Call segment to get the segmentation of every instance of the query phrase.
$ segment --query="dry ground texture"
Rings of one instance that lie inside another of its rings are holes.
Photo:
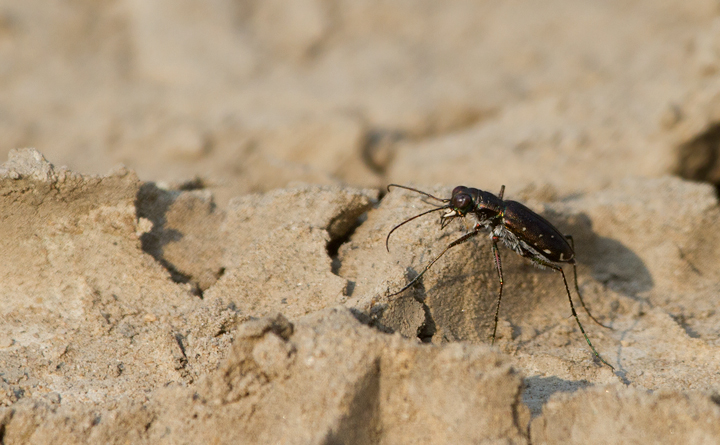
[[[285,0],[188,0],[0,1],[0,150],[5,161],[0,173],[0,443],[274,443],[321,444],[418,443],[720,443],[720,2],[707,0],[583,1]],[[610,329],[596,325],[573,299],[589,339],[614,369],[595,361],[572,315],[560,274],[538,268],[501,246],[505,284],[496,343],[490,344],[498,285],[489,239],[483,236],[451,250],[413,288],[392,297],[468,225],[456,221],[441,231],[436,214],[415,220],[393,233],[387,253],[384,239],[393,226],[433,205],[419,194],[384,187],[394,181],[446,197],[460,184],[497,193],[504,183],[506,198],[521,201],[575,239],[580,290],[593,314]]]

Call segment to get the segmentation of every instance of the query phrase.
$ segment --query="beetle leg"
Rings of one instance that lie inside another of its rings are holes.
[[[577,323],[585,339],[595,356],[603,363],[610,367],[614,372],[614,367],[604,360],[596,350],[592,344],[589,338],[583,328],[575,310],[565,275],[563,269],[559,266],[543,260],[539,258],[535,257],[531,259],[532,261],[557,271],[562,275],[563,280],[569,300],[572,314],[576,320]]]
[[[498,275],[500,285],[499,290],[494,321],[494,326],[491,345],[495,342],[499,316],[499,311],[502,295],[504,281],[503,280],[501,261],[497,245],[498,237],[493,235],[492,240],[492,250]]]
[[[420,274],[418,275],[400,290],[394,293],[388,295],[388,297],[392,297],[401,293],[410,287],[418,281],[440,257],[442,257],[447,251],[453,247],[463,243],[480,233],[479,231],[475,230],[475,231],[467,233],[462,236],[458,239],[452,242],[438,255],[428,263]]]
[[[589,317],[597,324],[605,328],[612,330],[612,328],[599,322],[590,312],[584,302],[582,295],[579,290],[577,275],[577,266],[574,257],[571,263],[573,267],[574,279],[574,283],[576,291],[582,306],[586,312]],[[575,250],[574,241],[572,235],[564,235],[570,242],[573,251]]]

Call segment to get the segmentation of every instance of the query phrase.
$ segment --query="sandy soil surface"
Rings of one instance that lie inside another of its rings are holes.
[[[715,1],[552,1],[542,2],[277,0],[16,2],[0,1],[0,152],[0,296],[0,443],[680,443],[720,443],[720,5]],[[386,239],[392,227],[436,204],[418,193],[385,187],[390,183],[410,185],[446,199],[457,184],[480,188],[526,204],[575,240],[579,288],[590,311],[607,329],[591,321],[575,294],[571,265],[565,267],[580,321],[594,347],[612,368],[595,359],[574,318],[560,273],[539,269],[501,245],[504,285],[496,342],[490,345],[499,285],[489,238],[482,236],[452,249],[411,288],[393,296],[469,226],[457,221],[441,230],[436,213],[408,222]]]

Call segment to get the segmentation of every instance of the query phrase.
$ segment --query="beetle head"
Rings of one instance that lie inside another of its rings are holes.
[[[474,203],[473,199],[468,188],[463,186],[458,186],[453,190],[448,209],[441,217],[441,228],[443,228],[453,219],[459,217],[464,217],[473,209]]]

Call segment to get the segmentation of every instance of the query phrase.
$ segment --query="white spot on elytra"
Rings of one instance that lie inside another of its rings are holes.
[[[550,254],[553,252],[549,249],[544,249],[543,252],[545,252],[546,254]]]

